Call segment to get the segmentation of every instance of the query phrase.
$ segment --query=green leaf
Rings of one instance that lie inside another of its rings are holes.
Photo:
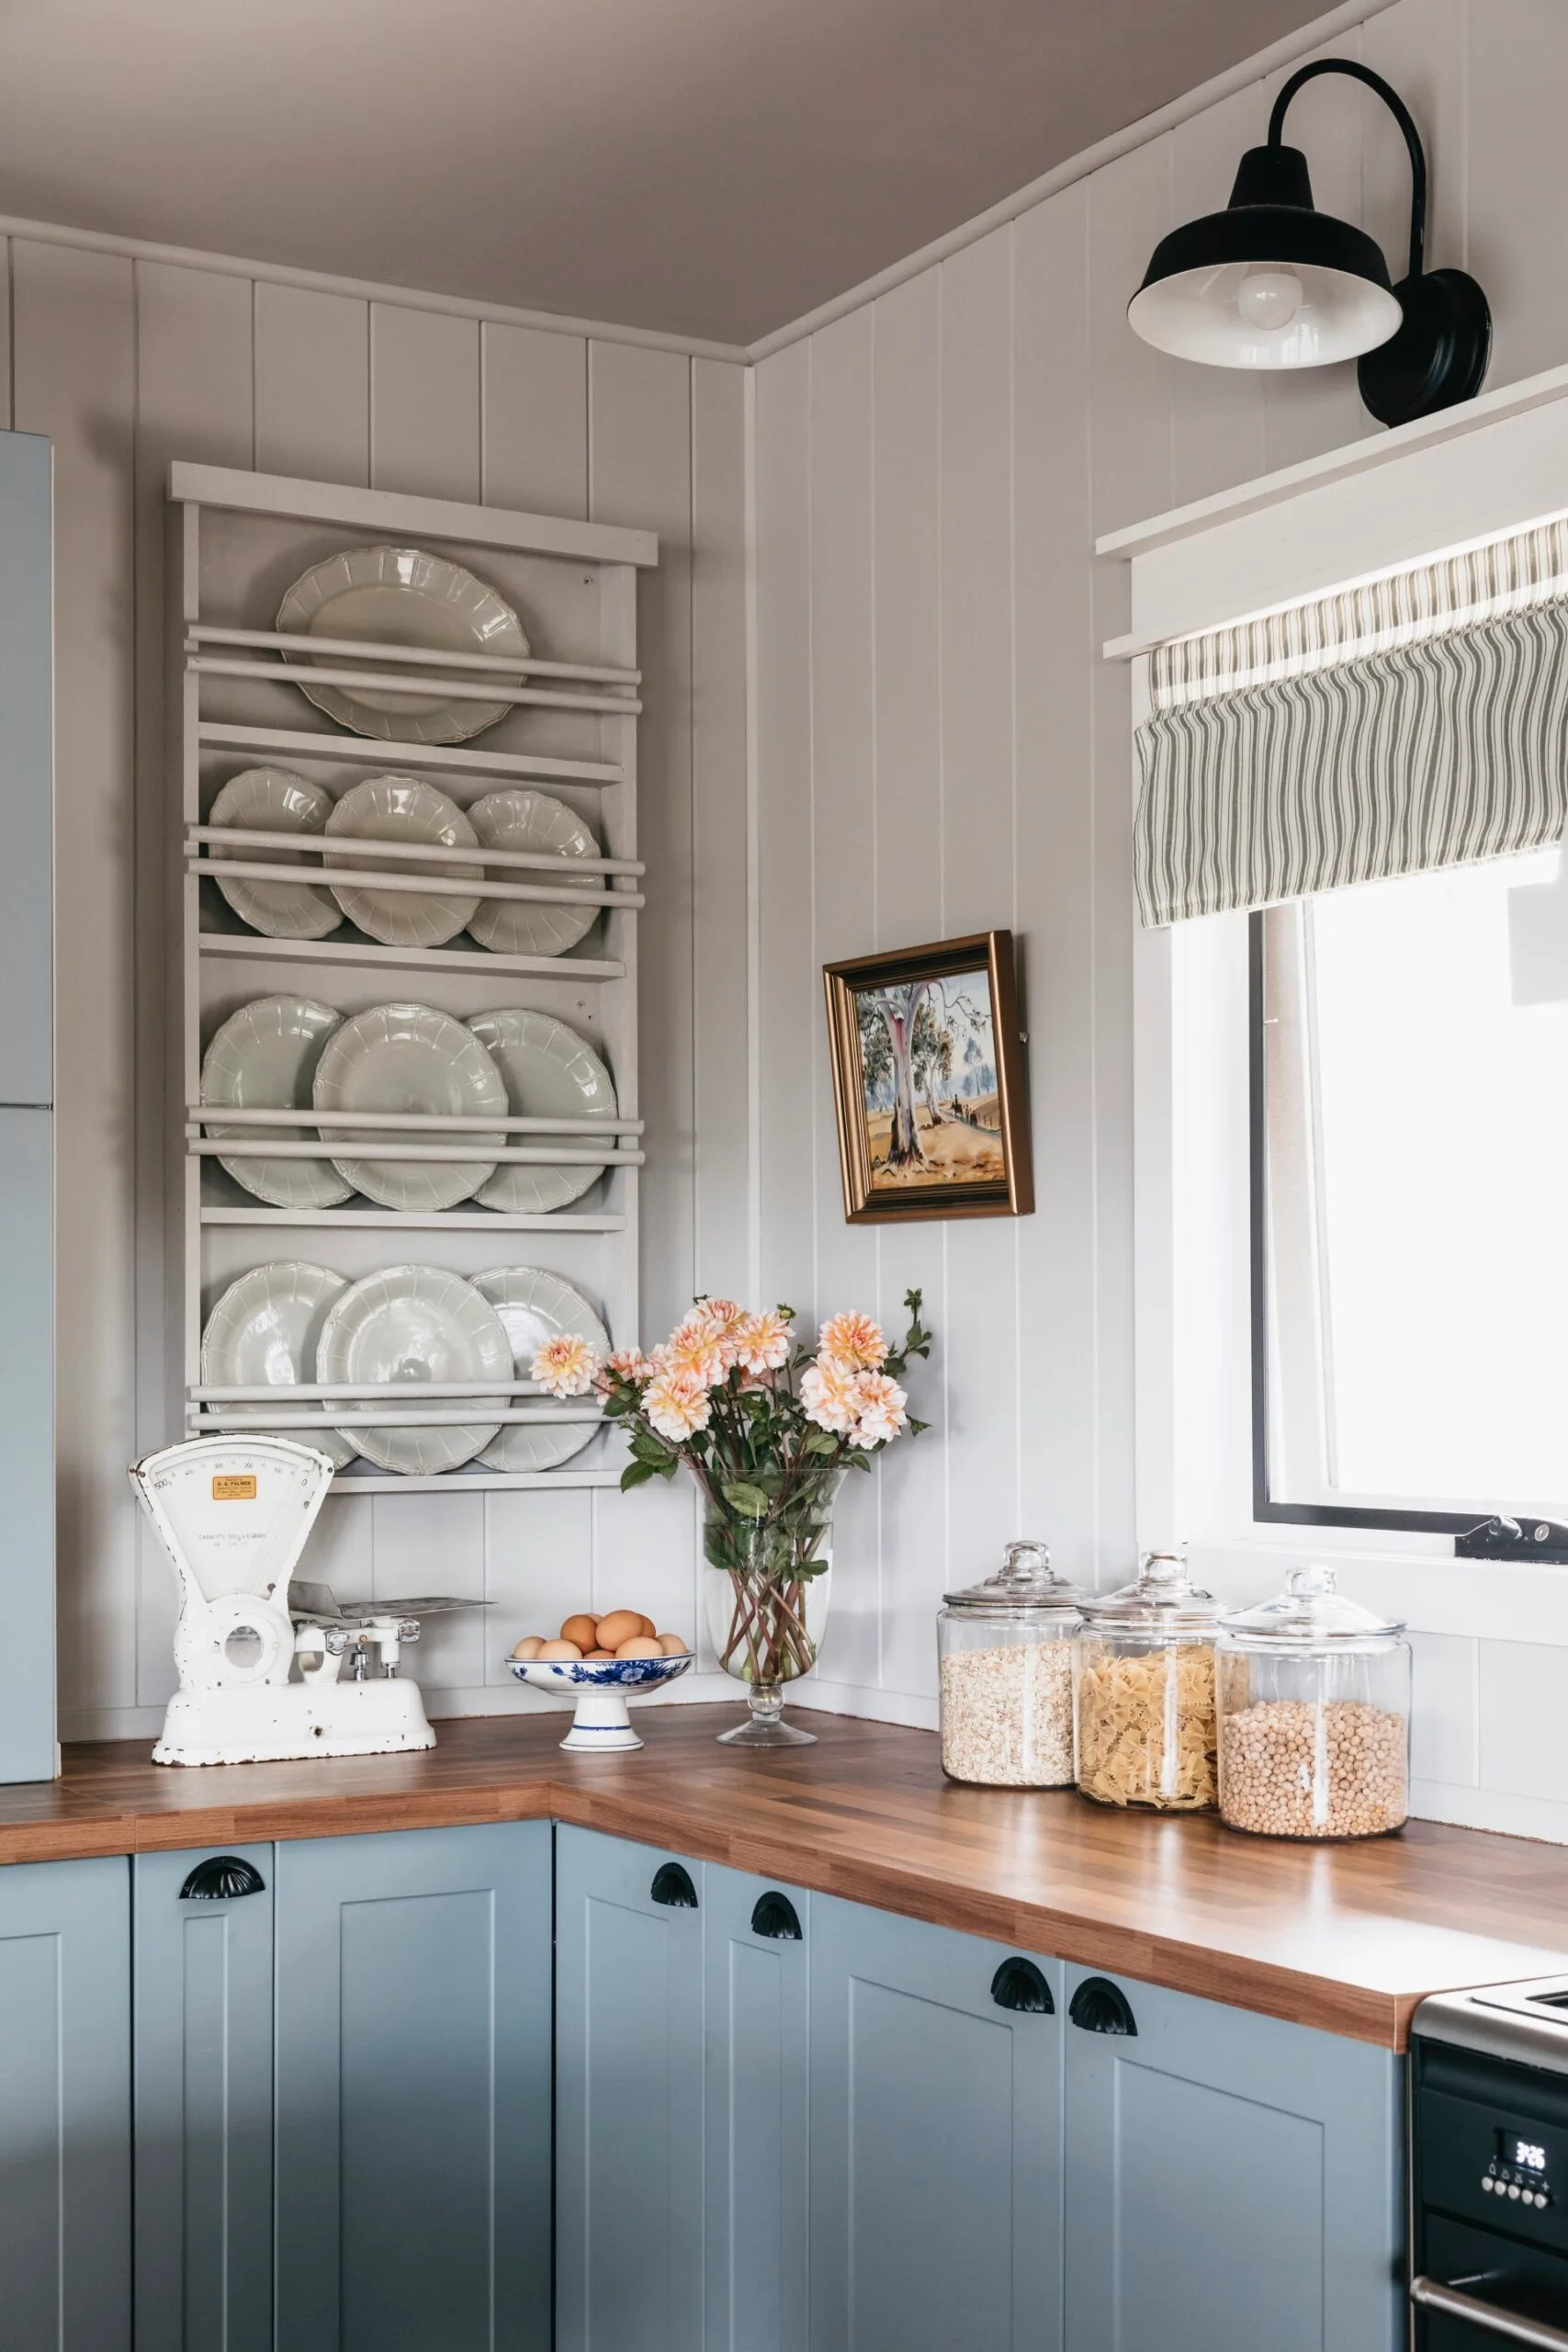
[[[676,1459],[671,1449],[658,1436],[640,1430],[631,1438],[631,1449],[635,1458],[657,1468],[662,1468],[666,1463],[672,1463]]]
[[[619,1482],[621,1491],[629,1491],[647,1483],[656,1475],[654,1467],[651,1464],[635,1460],[624,1468]]]
[[[769,1507],[769,1498],[760,1487],[742,1482],[734,1482],[724,1486],[721,1490],[725,1501],[736,1511],[748,1518],[760,1519],[765,1515]]]
[[[871,1453],[867,1450],[857,1448],[851,1451],[847,1458],[849,1466],[869,1472],[872,1467]]]
[[[840,1440],[827,1431],[816,1431],[806,1440],[803,1451],[808,1453],[818,1455],[829,1455],[838,1453]]]
[[[908,1428],[910,1434],[919,1434],[931,1426],[929,1422],[911,1416],[908,1419]]]

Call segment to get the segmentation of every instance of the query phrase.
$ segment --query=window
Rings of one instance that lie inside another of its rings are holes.
[[[1568,854],[1554,851],[1343,889],[1252,916],[1254,1464],[1258,1517],[1414,1528],[1465,1527],[1502,1508],[1568,1518]]]

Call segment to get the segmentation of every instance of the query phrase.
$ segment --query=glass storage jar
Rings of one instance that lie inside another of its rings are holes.
[[[1257,1834],[1317,1839],[1340,1839],[1390,1833],[1406,1820],[1411,1656],[1402,1623],[1389,1623],[1337,1593],[1333,1569],[1313,1565],[1291,1571],[1285,1592],[1256,1608],[1224,1617],[1218,1646],[1221,1814],[1228,1826]]]
[[[955,1780],[989,1785],[1044,1788],[1071,1786],[1074,1777],[1072,1645],[1082,1622],[1083,1593],[1052,1572],[1044,1544],[1021,1540],[1008,1544],[1004,1566],[998,1574],[970,1588],[946,1595],[938,1618],[942,1756],[944,1771]]]
[[[1214,1642],[1220,1610],[1213,1596],[1193,1586],[1181,1559],[1172,1554],[1144,1555],[1136,1580],[1111,1594],[1090,1600],[1077,1652],[1077,1784],[1085,1796],[1113,1805],[1195,1810],[1213,1807],[1216,1796]]]

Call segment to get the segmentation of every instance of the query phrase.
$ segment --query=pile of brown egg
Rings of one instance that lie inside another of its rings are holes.
[[[657,1633],[653,1621],[639,1611],[623,1609],[600,1615],[580,1611],[562,1622],[558,1639],[528,1634],[518,1642],[512,1655],[516,1660],[546,1662],[649,1658],[686,1655],[688,1645],[679,1634]]]

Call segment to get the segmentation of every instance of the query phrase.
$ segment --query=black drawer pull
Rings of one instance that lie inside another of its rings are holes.
[[[992,2000],[1003,2008],[1016,2012],[1050,2015],[1055,2013],[1055,2005],[1049,1986],[1040,1969],[1032,1962],[1021,1956],[1013,1956],[1003,1962],[994,1974],[990,1988]]]
[[[1131,2007],[1123,1993],[1105,1977],[1089,1977],[1078,1985],[1068,2007],[1071,2022],[1083,2030],[1113,2036],[1136,2037],[1137,2030]]]
[[[1410,2299],[1417,2307],[1459,2322],[1464,2328],[1545,2352],[1558,2352],[1558,2347],[1568,2347],[1568,2330],[1524,2316],[1445,2283],[1419,2276],[1413,2280],[1409,2290]]]
[[[651,1901],[665,1906],[694,1909],[698,1909],[698,1898],[691,1875],[682,1864],[672,1861],[662,1864],[654,1876],[650,1890]]]
[[[180,1889],[180,1901],[225,1900],[255,1894],[265,1890],[265,1883],[257,1871],[245,1860],[230,1854],[206,1858],[190,1871]]]
[[[759,1937],[781,1940],[802,1940],[802,1929],[794,1905],[783,1894],[775,1890],[770,1890],[759,1898],[752,1911],[750,1922],[751,1931]]]

